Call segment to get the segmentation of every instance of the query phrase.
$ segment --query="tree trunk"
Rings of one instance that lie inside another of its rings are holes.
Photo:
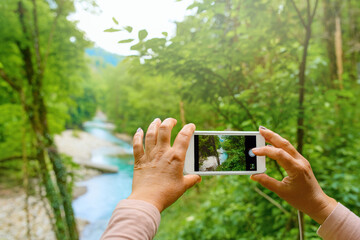
[[[357,85],[357,81],[360,77],[360,70],[358,64],[360,60],[360,54],[355,49],[355,43],[359,41],[360,37],[359,29],[360,21],[358,15],[358,0],[348,0],[347,2],[348,22],[347,27],[348,25],[349,40],[350,46],[349,46],[351,50],[350,51],[349,56],[346,57],[347,61],[351,63],[346,65],[349,67],[345,71],[349,73],[350,80],[351,80],[353,84]]]
[[[43,92],[43,76],[45,63],[41,55],[40,47],[38,22],[37,17],[36,0],[32,0],[33,6],[33,26],[29,27],[25,13],[28,13],[21,0],[19,0],[17,11],[21,28],[25,42],[15,42],[18,47],[23,63],[24,79],[14,79],[8,76],[5,70],[0,69],[0,75],[19,96],[20,102],[26,114],[35,137],[36,158],[39,163],[40,169],[40,176],[46,191],[46,196],[53,211],[56,226],[54,231],[57,239],[61,240],[65,240],[69,239],[74,240],[78,239],[78,234],[72,206],[72,199],[67,186],[67,172],[57,151],[48,127],[46,105]],[[56,179],[56,187],[51,177],[52,170],[54,171]],[[48,156],[52,165],[47,164],[47,158],[46,153]],[[30,34],[29,28],[34,30],[33,34]]]
[[[341,90],[343,90],[343,80],[342,76],[343,72],[343,62],[342,57],[343,53],[342,46],[342,39],[341,28],[340,17],[337,15],[335,19],[335,32],[334,36],[335,40],[335,49],[336,57],[337,73],[339,84],[340,91]]]
[[[77,227],[72,206],[72,197],[67,186],[67,174],[65,166],[63,164],[58,152],[57,151],[55,145],[51,145],[46,149],[48,149],[48,153],[56,176],[57,184],[60,191],[61,196],[63,200],[64,209],[66,222],[68,227],[70,239],[73,240],[79,239]]]
[[[185,112],[184,108],[184,104],[182,100],[181,99],[179,104],[180,110],[180,118],[182,126],[185,126],[186,125]]]
[[[304,28],[305,32],[304,42],[302,43],[303,47],[302,59],[299,68],[299,99],[298,106],[297,129],[297,149],[300,154],[302,154],[303,150],[305,130],[304,122],[305,118],[305,109],[304,105],[305,93],[305,82],[306,78],[305,74],[309,43],[311,38],[311,27],[313,19],[315,15],[318,3],[318,0],[316,0],[313,8],[311,11],[310,1],[308,0],[306,6],[306,19],[302,16],[294,1],[295,0],[291,0],[291,1]],[[299,235],[300,239],[305,239],[304,216],[302,212],[299,212],[299,229],[300,233]]]
[[[334,38],[335,30],[334,19],[335,15],[334,12],[333,7],[330,0],[324,0],[323,3],[323,8],[324,14],[323,21],[325,37],[326,48],[329,61],[329,73],[330,87],[335,87],[334,81],[336,80],[337,76],[336,58],[334,45],[335,47]]]
[[[32,94],[37,111],[36,118],[39,122],[39,126],[41,126],[39,135],[41,136],[42,144],[42,149],[48,156],[52,165],[55,174],[57,186],[59,190],[61,197],[61,204],[62,204],[69,236],[71,240],[74,240],[79,238],[74,215],[72,207],[72,200],[71,195],[67,186],[67,172],[65,167],[62,162],[61,158],[55,146],[50,132],[48,127],[47,116],[47,112],[44,99],[41,93],[42,89],[42,79],[38,75],[36,79],[37,87],[33,89]]]
[[[297,149],[300,154],[302,154],[303,149],[304,129],[305,107],[304,109],[305,89],[305,75],[306,65],[307,55],[309,43],[311,36],[311,26],[308,26],[306,29],[305,39],[304,40],[303,49],[302,60],[299,67],[299,98],[297,126]]]
[[[55,188],[52,180],[48,170],[44,154],[45,154],[42,148],[43,144],[42,140],[37,137],[35,146],[37,150],[37,154],[36,154],[40,167],[40,171],[43,182],[44,187],[45,185],[46,195],[47,199],[48,199],[54,214],[55,220],[56,229],[55,233],[56,237],[58,240],[63,239],[68,239],[67,233],[62,215],[61,208],[61,202],[58,198],[58,194],[56,189]]]

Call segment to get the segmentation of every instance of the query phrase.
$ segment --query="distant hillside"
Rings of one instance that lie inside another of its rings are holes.
[[[126,57],[124,56],[123,56],[108,52],[103,49],[99,48],[88,48],[90,49],[86,49],[86,52],[89,56],[94,57],[97,59],[101,59],[102,60],[101,62],[115,66]],[[96,64],[100,64],[100,62]]]

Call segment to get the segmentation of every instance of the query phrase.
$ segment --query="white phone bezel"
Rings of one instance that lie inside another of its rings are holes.
[[[184,174],[209,175],[250,175],[259,173],[263,173],[266,171],[265,156],[257,156],[257,171],[210,171],[204,172],[198,171],[194,171],[194,163],[195,159],[194,154],[194,135],[240,135],[244,136],[249,135],[256,135],[256,147],[261,147],[265,146],[265,139],[261,136],[259,132],[255,131],[195,131],[191,138],[189,146],[186,155],[184,167]]]

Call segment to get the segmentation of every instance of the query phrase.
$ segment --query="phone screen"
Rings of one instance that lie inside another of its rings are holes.
[[[216,171],[257,171],[257,157],[250,150],[256,147],[256,135],[194,135],[194,142],[195,146],[194,157],[194,170],[199,172]]]

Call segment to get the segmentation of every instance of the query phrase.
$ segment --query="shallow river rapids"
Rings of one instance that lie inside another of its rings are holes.
[[[74,199],[73,205],[76,217],[89,221],[89,224],[85,228],[81,234],[81,240],[99,240],[105,229],[113,211],[119,200],[124,199],[131,193],[131,189],[133,173],[133,157],[131,156],[121,158],[109,156],[112,150],[106,147],[94,150],[93,152],[91,161],[108,165],[117,166],[119,170],[118,173],[104,174],[78,184],[87,187],[87,192],[75,200]],[[115,137],[107,127],[108,123],[98,118],[95,118],[91,121],[84,123],[85,130],[99,138],[112,142],[124,149],[125,153],[132,154],[132,146],[129,144]]]

